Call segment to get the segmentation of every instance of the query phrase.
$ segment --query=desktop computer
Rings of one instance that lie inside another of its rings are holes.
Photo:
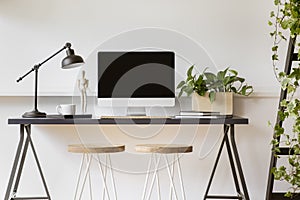
[[[128,115],[146,115],[145,108],[158,106],[163,107],[170,107],[175,106],[175,53],[170,51],[100,51],[98,54],[98,106],[103,107],[127,107]]]

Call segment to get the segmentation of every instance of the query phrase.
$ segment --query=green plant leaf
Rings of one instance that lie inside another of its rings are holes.
[[[210,72],[205,72],[204,75],[206,78],[208,82],[213,82],[217,80],[217,76],[214,74]]]
[[[192,73],[194,66],[193,64],[188,70],[187,73],[187,77],[189,77],[187,78],[192,77]]]
[[[213,91],[209,93],[209,98],[211,103],[213,103],[215,100],[216,96],[216,92],[213,92]]]
[[[189,97],[191,95],[193,91],[193,87],[189,86],[187,86],[184,88],[184,92],[186,92]]]
[[[274,24],[270,21],[268,21],[268,25],[271,26]]]
[[[271,10],[270,15],[271,18],[275,16],[275,12],[273,10],[272,12]]]
[[[231,69],[229,71],[235,76],[239,75],[237,74],[239,73],[235,70]]]
[[[281,26],[283,29],[287,29],[289,26],[289,21],[288,20],[284,20],[281,22]]]
[[[219,71],[217,74],[217,79],[220,80],[224,80],[226,73],[225,71]]]
[[[290,81],[290,79],[288,78],[283,78],[281,81],[281,86],[283,90],[287,90],[286,89]]]
[[[278,60],[278,55],[274,54],[272,56],[272,60]]]
[[[181,89],[178,95],[178,97],[181,97],[183,93],[183,89],[182,91]]]
[[[253,90],[253,87],[251,86],[245,85],[241,88],[240,93],[241,95],[248,96],[251,94],[252,94]]]
[[[272,47],[272,51],[277,51],[278,49],[278,45],[276,45]]]
[[[177,90],[178,89],[184,86],[185,85],[185,81],[181,81],[177,86]]]
[[[231,87],[230,90],[231,91],[229,92],[238,93],[237,89],[235,87]]]

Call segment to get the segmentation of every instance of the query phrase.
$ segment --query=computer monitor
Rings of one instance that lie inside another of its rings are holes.
[[[165,107],[174,106],[175,104],[175,56],[174,52],[166,51],[117,51],[100,51],[98,54],[98,105],[106,107],[126,107],[130,109],[137,108],[141,108],[140,113],[128,113],[134,115],[145,115],[145,107],[161,106]]]

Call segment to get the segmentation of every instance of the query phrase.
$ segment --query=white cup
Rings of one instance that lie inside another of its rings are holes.
[[[61,115],[75,115],[76,111],[76,105],[72,104],[61,104],[56,107],[57,112]]]

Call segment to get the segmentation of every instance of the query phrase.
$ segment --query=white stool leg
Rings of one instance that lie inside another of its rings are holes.
[[[173,192],[173,188],[171,182],[170,184],[170,188],[169,199],[171,200],[172,198]],[[173,181],[174,179],[174,177],[175,165],[173,164],[171,170],[171,174]],[[176,158],[174,154],[173,159],[172,164],[173,162],[174,163]]]
[[[89,185],[90,199],[92,200],[93,199],[92,196],[92,185],[91,181],[90,170],[88,170],[88,177]],[[89,157],[90,160],[92,160],[92,154],[90,154]]]
[[[157,188],[158,199],[160,200],[161,199],[160,186],[159,178],[158,173],[158,169],[157,172],[155,174],[156,178]]]
[[[105,159],[104,164],[105,165],[104,170],[104,178],[103,176],[105,183],[106,181],[107,169],[106,165],[107,167],[107,158],[105,155]],[[109,192],[107,191],[106,191],[105,187],[103,187],[102,198],[104,200],[105,198],[106,192]],[[101,162],[99,159],[100,159],[99,154],[98,156],[97,154],[99,162]]]
[[[178,158],[176,158],[178,166],[177,164],[178,168],[178,170],[180,182],[181,187],[182,195],[183,200],[184,200],[186,199],[184,187],[183,183],[182,174],[181,165],[179,160],[179,156],[177,153],[176,156]]]
[[[110,154],[107,155],[108,161],[108,163],[107,163],[111,173],[110,172],[111,176],[111,180],[113,187],[113,189],[115,200],[117,200],[116,186],[115,183],[113,171],[111,160]]]
[[[82,154],[82,157],[80,167],[78,176],[76,186],[74,200],[78,199],[77,198],[78,191],[80,180],[82,174],[85,157],[85,154]]]
[[[150,199],[154,184],[155,178],[157,177],[158,169],[160,161],[161,156],[160,154],[156,160],[156,158],[154,155],[154,163],[155,167],[153,176],[150,187],[150,190],[148,194],[148,198],[147,199],[149,200]]]
[[[98,164],[99,168],[102,179],[103,185],[107,195],[108,199],[110,200],[109,192],[108,191],[106,182],[103,170],[103,165],[102,167],[101,161],[99,155],[97,155],[99,163],[98,161]],[[103,199],[104,200],[105,199],[105,195]]]
[[[169,176],[170,182],[173,188],[175,199],[178,200],[178,199],[175,187],[171,173],[170,166],[168,165],[170,165],[166,156],[165,154],[164,156],[167,167],[168,174]],[[174,164],[173,162],[172,166]]]
[[[144,187],[142,196],[142,200],[144,200],[146,196],[146,191],[148,184],[149,177],[152,164],[152,161],[154,154],[151,154],[150,159],[148,163],[148,165],[146,177],[144,185]]]
[[[86,155],[87,159],[87,166],[83,181],[79,197],[79,199],[81,199],[83,191],[87,177],[89,173],[91,163],[92,159],[91,160],[91,155]]]

